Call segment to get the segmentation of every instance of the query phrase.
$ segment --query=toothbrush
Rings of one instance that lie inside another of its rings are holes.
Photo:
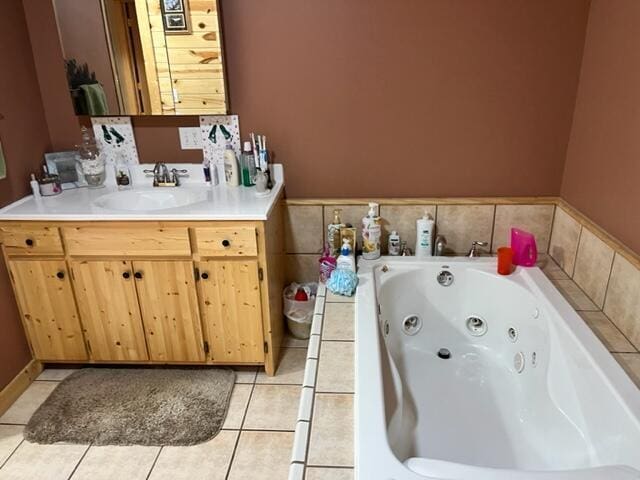
[[[260,168],[259,158],[258,151],[256,144],[256,141],[254,133],[250,134],[252,144],[254,159],[254,161],[256,168]]]

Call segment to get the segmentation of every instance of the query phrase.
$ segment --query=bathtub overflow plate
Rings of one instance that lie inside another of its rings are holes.
[[[454,276],[451,272],[447,270],[443,270],[438,274],[437,279],[438,283],[441,285],[446,287],[451,285],[452,284],[454,280]]]
[[[406,335],[410,335],[410,336],[414,335],[418,333],[422,327],[422,320],[416,315],[409,315],[403,319],[403,331]]]
[[[469,332],[472,336],[481,336],[487,333],[488,327],[486,322],[481,318],[477,316],[469,316],[466,320],[466,327]]]

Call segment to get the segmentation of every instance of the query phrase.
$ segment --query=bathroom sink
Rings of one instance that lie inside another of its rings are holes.
[[[106,194],[93,201],[94,205],[101,208],[113,210],[138,211],[145,211],[160,210],[181,207],[196,203],[201,202],[207,199],[207,192],[203,190],[202,191],[168,187],[165,189],[161,188],[152,189],[119,191]]]

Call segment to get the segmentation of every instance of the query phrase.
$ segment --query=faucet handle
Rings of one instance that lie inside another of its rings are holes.
[[[472,244],[472,246],[482,247],[486,247],[490,244],[488,242],[484,241],[473,241]]]

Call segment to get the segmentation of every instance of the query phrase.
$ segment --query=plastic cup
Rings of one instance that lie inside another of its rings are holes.
[[[497,251],[498,259],[497,266],[497,270],[498,274],[503,275],[508,275],[512,273],[513,263],[513,249],[510,247],[500,247]]]

